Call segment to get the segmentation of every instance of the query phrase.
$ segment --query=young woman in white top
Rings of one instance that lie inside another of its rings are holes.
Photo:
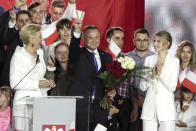
[[[147,79],[142,79],[140,85],[141,90],[146,91],[147,91],[142,111],[141,119],[143,119],[143,131],[175,131],[175,118],[176,114],[174,98],[174,92],[176,88],[177,84],[179,68],[179,61],[176,57],[169,55],[167,50],[171,47],[172,41],[172,39],[171,34],[165,31],[161,31],[157,33],[153,36],[153,40],[154,38],[153,45],[157,54],[147,57],[144,65],[149,67],[152,68],[148,71],[146,71],[147,75]]]
[[[193,99],[195,95],[194,93],[196,93],[196,89],[192,91],[186,87],[181,85],[180,90],[182,95],[181,96],[180,100],[177,100],[176,103],[177,116],[176,125],[176,131],[195,131],[196,127],[196,103]]]
[[[15,90],[15,93],[13,105],[13,113],[15,130],[20,131],[31,131],[31,127],[29,127],[29,126],[32,121],[31,120],[32,115],[28,109],[27,111],[27,99],[33,97],[38,97],[47,96],[47,90],[51,88],[51,87],[55,87],[55,83],[51,80],[48,80],[44,79],[45,71],[46,73],[46,68],[43,57],[43,52],[40,48],[41,39],[40,26],[38,25],[33,24],[29,24],[29,25],[24,26],[20,32],[20,37],[25,46],[23,47],[17,47],[11,61],[10,68],[10,84],[12,89]]]

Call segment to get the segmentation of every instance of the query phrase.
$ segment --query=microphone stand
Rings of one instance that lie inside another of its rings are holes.
[[[87,125],[88,123],[87,127],[87,131],[90,131],[90,118],[91,108],[91,104],[93,104],[94,103],[95,93],[96,86],[94,84],[93,88],[93,92],[91,94],[89,91],[88,100],[88,112]]]
[[[89,95],[88,100],[88,114],[87,125],[88,123],[87,127],[87,131],[90,131],[90,115],[91,101],[91,95]]]

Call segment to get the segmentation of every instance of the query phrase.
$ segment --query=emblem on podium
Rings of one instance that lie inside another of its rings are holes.
[[[43,125],[43,130],[41,131],[66,131],[65,128],[66,130],[65,125]]]

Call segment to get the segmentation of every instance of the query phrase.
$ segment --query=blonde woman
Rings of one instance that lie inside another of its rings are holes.
[[[11,61],[10,68],[10,82],[11,88],[15,90],[16,91],[15,93],[13,105],[13,114],[15,126],[15,130],[20,131],[31,131],[31,129],[30,124],[32,119],[31,118],[32,114],[30,114],[27,110],[26,103],[27,105],[27,98],[35,97],[39,97],[46,96],[47,94],[47,90],[50,88],[55,86],[55,83],[51,80],[45,80],[44,77],[46,70],[46,68],[43,57],[43,52],[40,48],[41,39],[40,26],[35,24],[30,24],[25,26],[24,26],[20,32],[20,37],[25,46],[23,47],[17,47]]]
[[[157,53],[157,54],[147,57],[144,65],[149,67],[152,69],[148,74],[146,79],[141,80],[140,86],[141,90],[146,91],[147,91],[142,111],[141,119],[143,119],[143,131],[175,131],[175,116],[176,114],[174,98],[174,92],[176,88],[177,84],[179,68],[179,59],[168,54],[168,50],[171,46],[172,42],[172,39],[171,34],[165,31],[161,31],[157,33],[156,33],[153,38],[154,39],[153,44],[154,48]]]

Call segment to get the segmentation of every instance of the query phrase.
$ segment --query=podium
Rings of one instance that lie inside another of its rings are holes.
[[[27,109],[30,111],[32,111],[33,117],[32,125],[31,127],[33,128],[32,131],[67,131],[71,130],[71,128],[75,129],[76,113],[76,99],[83,99],[83,97],[79,96],[49,96],[47,97],[40,97],[30,98],[27,102]]]

